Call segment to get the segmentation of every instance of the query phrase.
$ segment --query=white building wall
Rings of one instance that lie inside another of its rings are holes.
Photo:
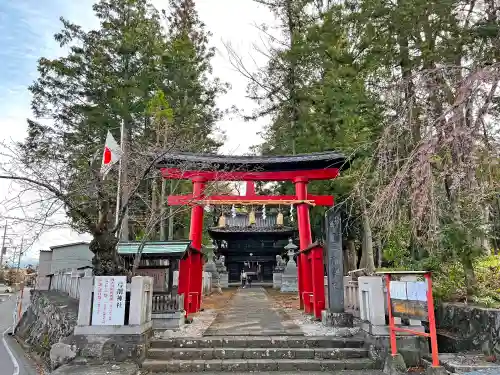
[[[89,249],[89,243],[81,244],[71,244],[64,246],[53,247],[52,250],[51,269],[51,273],[55,273],[59,271],[65,271],[69,272],[73,269],[92,266],[93,253]]]
[[[49,286],[50,278],[46,276],[51,273],[52,255],[52,251],[40,251],[39,256],[38,274],[36,284],[36,288],[39,290],[48,290]]]

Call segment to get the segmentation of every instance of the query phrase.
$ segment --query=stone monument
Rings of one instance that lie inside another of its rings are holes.
[[[280,255],[276,255],[276,265],[274,269],[273,276],[273,288],[276,289],[280,289],[282,284],[282,275],[285,269],[286,265],[285,261],[283,259]]]
[[[222,293],[220,282],[220,275],[217,270],[217,266],[214,261],[214,247],[213,245],[207,246],[203,248],[203,254],[207,257],[207,261],[204,266],[204,272],[210,273],[211,275],[212,288],[214,288],[218,293]]]
[[[225,257],[224,255],[220,255],[215,261],[216,269],[218,274],[218,278],[217,279],[220,286],[220,288],[228,288],[229,285],[228,280],[228,274],[227,269],[225,265]]]
[[[289,239],[289,242],[287,246],[285,246],[285,250],[287,250],[288,257],[289,259],[284,270],[282,274],[281,292],[298,292],[298,273],[297,266],[294,260],[295,253],[298,248],[295,244],[294,246],[292,239]]]
[[[328,303],[327,310],[323,310],[322,315],[322,322],[326,325],[340,327],[352,327],[353,323],[353,315],[344,312],[344,291],[343,280],[344,276],[343,267],[342,236],[340,212],[335,209],[326,212],[326,238],[327,260],[327,273]]]
[[[213,244],[208,246],[204,246],[203,249],[203,254],[207,257],[207,261],[204,265],[204,271],[206,272],[213,273],[211,274],[217,273],[217,267],[214,261],[214,248]]]

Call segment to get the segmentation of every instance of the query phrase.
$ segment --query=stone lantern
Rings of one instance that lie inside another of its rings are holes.
[[[297,266],[294,260],[294,257],[298,247],[293,243],[292,239],[289,239],[289,243],[284,247],[287,253],[289,259],[282,275],[281,290],[283,292],[298,292],[298,273]]]

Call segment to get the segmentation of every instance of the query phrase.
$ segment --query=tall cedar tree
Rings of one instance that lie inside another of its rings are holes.
[[[214,48],[208,46],[211,34],[205,30],[205,25],[200,21],[193,0],[170,0],[168,12],[162,11],[168,25],[167,46],[162,59],[164,64],[162,89],[172,110],[172,119],[164,125],[162,141],[165,146],[171,143],[172,133],[176,132],[176,141],[174,147],[178,150],[193,152],[205,152],[212,153],[217,152],[224,138],[222,133],[218,132],[216,125],[224,114],[216,105],[216,98],[227,91],[228,85],[223,83],[217,78],[212,78],[212,71],[211,60],[215,53]],[[189,224],[189,216],[185,211],[172,215],[173,209],[169,208],[170,214],[161,216],[169,216],[168,223],[163,220],[160,224],[159,238],[163,240],[186,238]],[[178,192],[188,192],[192,189],[190,183],[169,183],[162,181],[160,202],[166,201],[166,195],[174,190]],[[166,211],[165,203],[160,203],[160,210]]]
[[[223,114],[217,107],[215,101],[218,96],[226,91],[227,85],[221,83],[220,79],[210,77],[212,72],[211,60],[215,53],[214,48],[209,47],[209,38],[211,34],[205,30],[205,25],[200,21],[193,0],[170,0],[168,14],[164,12],[168,25],[168,46],[163,58],[166,66],[163,89],[166,93],[166,97],[173,111],[172,128],[181,129],[180,138],[186,140],[185,144],[178,146],[187,151],[198,152],[216,152],[221,145],[221,139],[213,136],[216,130],[216,124],[221,118]]]
[[[376,98],[367,89],[365,83],[366,73],[348,44],[349,27],[343,20],[339,8],[320,1],[294,0],[285,0],[259,1],[269,6],[280,22],[286,44],[280,43],[271,52],[270,63],[256,75],[255,82],[249,86],[250,94],[264,109],[254,113],[254,117],[271,114],[271,121],[264,131],[264,143],[257,149],[264,154],[287,154],[336,149],[349,156],[356,155],[357,159],[348,173],[335,181],[310,183],[310,190],[335,195],[336,205],[341,208],[345,237],[350,261],[349,268],[355,268],[357,264],[354,246],[356,237],[361,238],[367,253],[371,252],[371,229],[366,221],[359,220],[362,207],[344,203],[351,196],[356,174],[370,152],[371,144],[380,130],[382,108]],[[311,217],[315,236],[321,236],[323,229],[322,209],[314,209]],[[279,189],[284,193],[293,191],[291,184],[280,184]],[[369,253],[363,263],[373,269],[373,257]]]

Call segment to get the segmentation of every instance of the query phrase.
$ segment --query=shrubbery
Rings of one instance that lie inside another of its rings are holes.
[[[486,307],[496,307],[500,308],[500,255],[478,257],[474,263],[475,274],[477,279],[477,285],[475,294],[471,297],[467,297],[464,271],[462,266],[459,261],[443,264],[438,271],[437,269],[433,275],[434,285],[434,292],[437,299],[443,301],[454,301],[465,302]]]

